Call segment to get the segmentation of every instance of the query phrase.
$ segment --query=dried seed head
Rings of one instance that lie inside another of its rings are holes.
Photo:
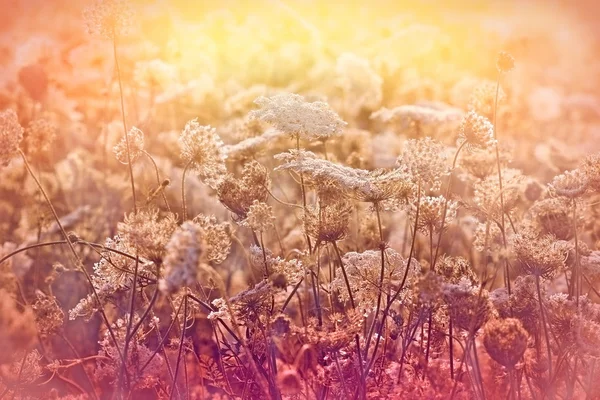
[[[508,53],[504,51],[501,51],[498,56],[497,59],[496,65],[499,72],[504,73],[510,72],[514,68],[515,64],[515,61],[513,57]]]
[[[30,122],[25,130],[25,140],[24,140],[28,155],[37,156],[50,150],[50,147],[54,141],[57,133],[57,125],[52,119],[45,117],[41,117]]]
[[[232,234],[230,224],[226,222],[222,223],[218,223],[216,217],[199,214],[193,220],[193,222],[199,225],[203,231],[206,244],[206,259],[216,264],[222,263],[227,257],[231,249],[231,242]]]
[[[164,278],[159,281],[159,287],[162,292],[168,294],[172,294],[183,287],[192,285],[196,283],[201,257],[205,250],[205,245],[201,228],[197,225],[190,221],[186,221],[174,232],[166,246],[167,253],[163,261],[165,267]]]
[[[431,186],[433,190],[438,189],[441,183],[440,179],[449,173],[449,169],[446,156],[445,147],[442,143],[432,139],[429,137],[421,139],[411,139],[406,142],[402,154],[398,157],[397,162],[398,167],[406,172],[415,183],[419,184],[424,188]]]
[[[129,2],[125,0],[96,0],[93,5],[85,9],[83,14],[89,33],[103,36],[109,39],[113,39],[116,37],[127,34],[131,27],[134,13],[130,6]]]
[[[13,158],[17,155],[20,143],[22,140],[24,131],[20,124],[16,113],[12,109],[8,109],[0,112],[0,167],[6,167]]]
[[[259,97],[254,102],[262,108],[250,112],[249,117],[252,119],[257,119],[271,124],[278,129],[290,135],[295,138],[297,137],[308,140],[326,139],[330,137],[341,133],[346,124],[329,106],[327,103],[319,101],[311,102],[306,101],[302,96],[295,94],[279,94],[269,97]]]
[[[483,290],[476,286],[473,286],[465,277],[456,284],[445,283],[443,287],[443,297],[449,308],[449,312],[453,322],[460,328],[469,332],[477,332],[482,325],[490,318],[493,309],[489,300],[487,291]]]
[[[571,171],[567,171],[562,174],[555,177],[549,186],[552,193],[558,196],[565,197],[569,199],[575,199],[580,197],[588,190],[588,179],[586,174],[581,169],[576,169]]]
[[[518,319],[511,318],[493,320],[487,323],[484,328],[484,335],[483,342],[486,350],[493,360],[508,368],[512,368],[522,357],[527,347],[528,335],[522,324]]]
[[[196,119],[188,121],[178,140],[181,152],[181,157],[183,162],[193,168],[208,185],[214,188],[221,179],[226,174],[225,159],[225,154],[223,150],[223,143],[216,131],[216,129],[209,126],[201,126]]]
[[[321,242],[333,242],[341,240],[346,237],[348,232],[351,214],[353,209],[351,204],[347,201],[342,200],[337,202],[317,207],[310,207],[306,209],[303,220],[305,233]]]
[[[118,144],[114,146],[113,151],[118,161],[124,164],[128,164],[130,158],[132,165],[141,156],[144,149],[144,135],[142,131],[135,127],[131,127],[125,138],[125,136],[120,140]],[[129,145],[129,159],[127,152],[128,147]]]
[[[255,231],[260,232],[265,232],[274,225],[275,217],[273,211],[271,207],[265,203],[254,200],[252,205],[249,208],[247,214],[246,219],[240,222],[243,225],[249,227]]]
[[[563,242],[556,241],[556,238],[550,235],[540,235],[531,229],[527,228],[519,231],[520,232],[512,237],[512,248],[520,267],[527,273],[535,276],[539,276],[547,279],[551,279],[565,267],[565,263],[568,253],[568,248],[563,245]]]
[[[459,135],[457,143],[459,146],[464,144],[468,148],[474,148],[485,149],[494,145],[496,141],[494,138],[494,130],[493,126],[488,119],[480,115],[473,111],[469,111],[462,120],[459,130]]]
[[[431,232],[438,232],[442,227],[442,220],[444,216],[444,206],[446,203],[446,199],[442,196],[434,197],[424,196],[420,198],[419,213],[419,217],[417,223],[417,228],[422,232],[428,234]],[[448,199],[445,218],[443,225],[447,227],[450,221],[452,221],[456,216],[458,206],[456,202]],[[417,206],[414,204],[410,211],[413,218],[416,217]]]
[[[532,206],[530,210],[535,219],[538,227],[543,233],[553,235],[560,240],[570,240],[573,235],[573,231],[572,216],[569,212],[569,207],[567,199],[561,198],[548,198],[537,202]]]

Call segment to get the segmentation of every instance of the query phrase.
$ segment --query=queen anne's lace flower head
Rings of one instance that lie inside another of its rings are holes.
[[[201,228],[196,224],[190,221],[186,221],[174,232],[166,246],[167,253],[163,262],[165,269],[164,278],[159,281],[159,287],[162,292],[167,293],[172,293],[183,287],[192,285],[196,283],[201,257],[205,250],[205,245]]]
[[[465,116],[461,123],[459,130],[458,145],[465,145],[469,148],[479,148],[484,149],[493,145],[497,142],[494,138],[494,128],[487,118],[477,114],[475,111],[469,111]]]
[[[302,96],[295,94],[280,94],[269,97],[260,97],[254,102],[262,108],[250,112],[250,118],[255,118],[271,124],[276,128],[292,136],[308,140],[324,140],[333,136],[341,133],[346,124],[329,106],[327,103],[321,101],[309,102],[305,100]]]

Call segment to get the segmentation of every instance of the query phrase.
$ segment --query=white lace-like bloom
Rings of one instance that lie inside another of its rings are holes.
[[[271,124],[276,128],[294,137],[298,137],[308,140],[323,140],[341,133],[346,124],[329,106],[327,103],[319,101],[311,102],[306,101],[302,96],[295,94],[281,94],[268,97],[260,97],[254,101],[262,109],[251,111],[248,116]]]
[[[439,187],[441,178],[449,173],[449,168],[445,151],[445,147],[442,143],[428,137],[421,139],[412,139],[407,141],[404,147],[402,154],[398,157],[397,162],[398,167],[408,173],[414,181],[422,186],[431,185],[434,189]]]
[[[134,13],[128,1],[124,0],[96,0],[93,5],[84,10],[84,17],[89,33],[103,36],[107,38],[112,39],[116,36],[127,34],[130,30]]]
[[[226,157],[223,149],[223,143],[216,130],[210,126],[203,126],[198,123],[197,119],[193,119],[187,123],[178,140],[181,152],[181,157],[184,163],[191,166],[200,176],[204,181],[212,187],[217,185],[212,185],[227,173],[224,161]]]
[[[361,253],[351,252],[344,254],[342,258],[354,300],[361,309],[367,311],[373,310],[376,305],[378,296],[381,268],[381,253],[377,250],[368,250]],[[385,273],[381,290],[386,294],[394,294],[402,280],[407,266],[407,260],[393,249],[389,248],[385,250],[386,256]],[[349,301],[348,291],[341,268],[337,269],[336,276],[331,285],[337,292],[342,301]],[[412,260],[404,290],[412,286],[411,282],[418,275],[419,265]]]
[[[199,264],[205,247],[202,230],[198,225],[190,221],[186,221],[173,234],[166,246],[167,253],[163,261],[165,267],[164,278],[159,281],[159,287],[162,292],[170,294],[185,286],[190,286],[196,283],[199,268]]]
[[[315,182],[329,182],[334,184],[350,196],[364,202],[379,203],[394,199],[403,199],[408,197],[412,191],[412,185],[403,171],[396,169],[390,171],[380,170],[370,171],[348,167],[326,160],[317,158],[314,153],[306,151],[292,151],[274,156],[285,163],[274,170],[292,170],[298,173],[303,173],[305,177]]]
[[[131,163],[133,163],[141,156],[144,149],[144,133],[139,129],[135,127],[132,127],[127,134],[127,139],[125,136],[120,140],[118,144],[114,146],[113,151],[118,161],[124,164],[128,164],[127,145],[127,140],[129,143],[129,151],[130,155]]]
[[[571,199],[578,198],[586,192],[588,188],[588,180],[586,174],[578,169],[567,171],[562,174],[555,177],[549,186],[554,194]]]
[[[468,148],[477,148],[484,149],[494,145],[496,141],[494,137],[494,128],[487,118],[477,114],[475,111],[469,111],[465,116],[459,128],[459,135],[457,143],[460,146],[464,144]]]

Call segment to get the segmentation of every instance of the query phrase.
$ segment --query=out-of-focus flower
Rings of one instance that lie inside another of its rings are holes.
[[[484,328],[484,336],[483,343],[489,355],[498,363],[508,368],[512,368],[522,357],[527,347],[528,335],[527,331],[523,328],[522,323],[517,319],[513,318],[501,319],[489,321]]]
[[[164,278],[159,281],[159,287],[162,292],[169,294],[187,286],[191,286],[197,282],[197,279],[201,257],[205,250],[205,243],[203,239],[203,232],[199,226],[190,221],[186,221],[174,232],[166,246],[167,253],[163,261],[165,267]]]
[[[0,167],[6,167],[12,159],[18,153],[19,145],[23,138],[23,129],[19,122],[17,115],[12,109],[8,109],[0,112]]]
[[[90,34],[97,34],[105,37],[111,39],[128,33],[131,27],[134,13],[128,1],[126,0],[95,0],[94,4],[84,10],[84,16],[88,30]]]
[[[514,68],[515,64],[515,61],[513,57],[508,53],[504,51],[501,51],[498,56],[497,59],[496,65],[499,72],[504,73],[510,72]]]

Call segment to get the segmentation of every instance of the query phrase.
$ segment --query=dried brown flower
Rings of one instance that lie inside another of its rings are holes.
[[[226,172],[225,161],[225,154],[223,150],[223,143],[216,131],[216,129],[209,126],[201,126],[196,119],[188,121],[178,140],[181,152],[181,157],[183,162],[193,168],[208,185],[214,188]]]
[[[528,335],[526,331],[519,320],[514,318],[508,318],[506,319],[497,319],[490,321],[485,325],[483,343],[489,355],[498,363],[508,368],[513,368],[523,355],[527,347]]]

